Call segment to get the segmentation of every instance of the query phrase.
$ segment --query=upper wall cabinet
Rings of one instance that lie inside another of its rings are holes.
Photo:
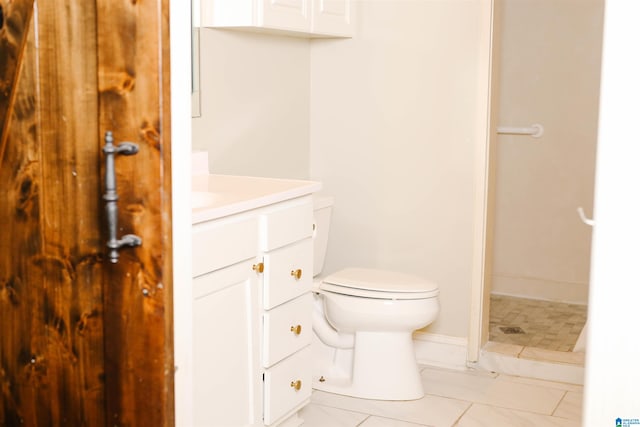
[[[353,16],[353,5],[351,0],[313,0],[309,2],[312,4],[312,32],[319,34],[335,35],[347,37],[353,37],[355,30]]]
[[[352,37],[354,33],[352,0],[202,0],[201,24],[205,27],[239,29],[285,34],[302,37]]]

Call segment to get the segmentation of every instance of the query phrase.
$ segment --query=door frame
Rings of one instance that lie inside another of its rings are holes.
[[[494,173],[492,169],[496,136],[494,132],[496,111],[492,106],[492,99],[497,97],[497,51],[495,42],[498,36],[496,23],[499,11],[498,0],[485,0],[480,3],[479,20],[480,31],[478,41],[477,98],[475,138],[474,175],[473,230],[470,310],[467,352],[467,364],[478,363],[481,348],[488,340],[490,283],[491,269],[493,216],[491,211],[492,207]]]
[[[187,64],[191,63],[190,39],[191,35],[191,12],[184,2],[170,1],[170,29],[171,107],[172,193],[173,197],[172,216],[173,251],[174,315],[174,359],[176,368],[174,380],[175,412],[175,426],[193,426],[192,410],[193,404],[193,372],[191,351],[193,342],[192,327],[191,248],[191,153],[192,149],[191,106],[191,71]]]

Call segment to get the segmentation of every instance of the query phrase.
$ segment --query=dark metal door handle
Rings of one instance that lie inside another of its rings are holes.
[[[138,145],[130,142],[124,142],[116,146],[113,143],[112,131],[107,131],[105,135],[105,144],[102,150],[105,155],[105,187],[106,191],[102,198],[106,201],[105,207],[108,229],[108,240],[106,245],[109,249],[108,257],[111,263],[117,263],[119,256],[118,250],[123,247],[134,247],[142,245],[142,240],[139,236],[132,234],[123,235],[121,239],[117,239],[118,213],[118,208],[117,204],[118,196],[116,188],[115,157],[116,154],[129,155],[135,155],[138,151]]]

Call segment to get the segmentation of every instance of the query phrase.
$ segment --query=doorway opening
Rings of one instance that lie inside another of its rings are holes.
[[[494,57],[491,100],[492,114],[489,199],[487,209],[485,294],[483,301],[485,338],[489,339],[483,349],[519,358],[584,366],[584,344],[582,332],[586,323],[590,260],[591,228],[580,219],[577,210],[592,212],[594,187],[604,2],[600,0],[578,4],[574,1],[502,0],[494,3]],[[539,125],[545,130],[541,133],[513,132],[513,128],[535,128]]]

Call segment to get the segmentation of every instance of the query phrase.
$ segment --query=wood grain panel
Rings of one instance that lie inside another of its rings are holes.
[[[30,331],[43,331],[37,319],[37,309],[43,305],[38,290],[28,286],[35,279],[31,261],[40,255],[42,245],[39,202],[40,196],[40,155],[36,114],[39,102],[36,89],[36,64],[34,31],[23,28],[25,39],[29,36],[22,59],[22,82],[14,89],[17,100],[15,111],[8,112],[4,122],[12,124],[7,130],[8,147],[0,165],[0,182],[2,186],[0,209],[0,221],[2,225],[4,238],[0,239],[0,321],[3,330],[0,336],[0,375],[2,398],[0,409],[0,425],[36,425],[38,413],[38,388],[41,384],[43,370]]]
[[[0,10],[2,17],[0,24],[0,162],[2,159],[8,134],[7,130],[9,125],[11,116],[10,112],[15,99],[21,60],[27,38],[27,32],[33,11],[33,0],[0,0]]]
[[[97,172],[101,153],[98,132],[96,35],[96,7],[94,2],[67,1],[38,1],[38,62],[40,105],[41,188],[40,193],[41,222],[43,241],[42,255],[33,262],[42,279],[42,323],[45,329],[40,344],[50,389],[43,392],[51,400],[50,417],[56,425],[104,425],[104,398],[102,278],[103,252],[101,216],[102,209],[100,176]]]
[[[33,13],[33,1],[0,0],[4,19],[0,20],[0,112],[2,135],[0,150],[0,223],[3,230],[0,248],[0,426],[173,426],[173,376],[170,158],[168,1],[42,1],[37,4],[38,14]],[[120,229],[143,236],[143,247],[123,250],[119,265],[112,265],[105,260],[107,238],[102,197],[102,138],[106,129],[113,130],[116,138],[132,140],[141,146],[138,157],[117,159],[120,196]]]
[[[170,426],[174,421],[173,397],[172,286],[170,246],[171,242],[170,227],[170,156],[168,16],[169,5],[167,0],[141,2],[101,0],[98,4],[98,60],[100,98],[100,132],[111,130],[117,142],[128,141],[137,143],[140,148],[138,155],[116,159],[120,211],[119,225],[123,233],[135,233],[144,239],[141,248],[122,250],[119,263],[108,267],[105,273],[105,319],[110,331],[105,335],[106,369],[107,418],[117,417],[122,425]]]
[[[97,80],[95,42],[95,6],[90,2],[41,2],[38,17],[23,35],[28,37],[21,59],[19,78],[14,81],[14,102],[3,117],[6,125],[6,150],[0,169],[0,183],[6,198],[0,210],[0,221],[11,233],[0,244],[0,323],[2,327],[0,353],[2,392],[0,411],[0,425],[53,426],[101,426],[105,423],[104,400],[101,241],[98,210],[100,185],[97,171],[100,147],[97,138]]]

